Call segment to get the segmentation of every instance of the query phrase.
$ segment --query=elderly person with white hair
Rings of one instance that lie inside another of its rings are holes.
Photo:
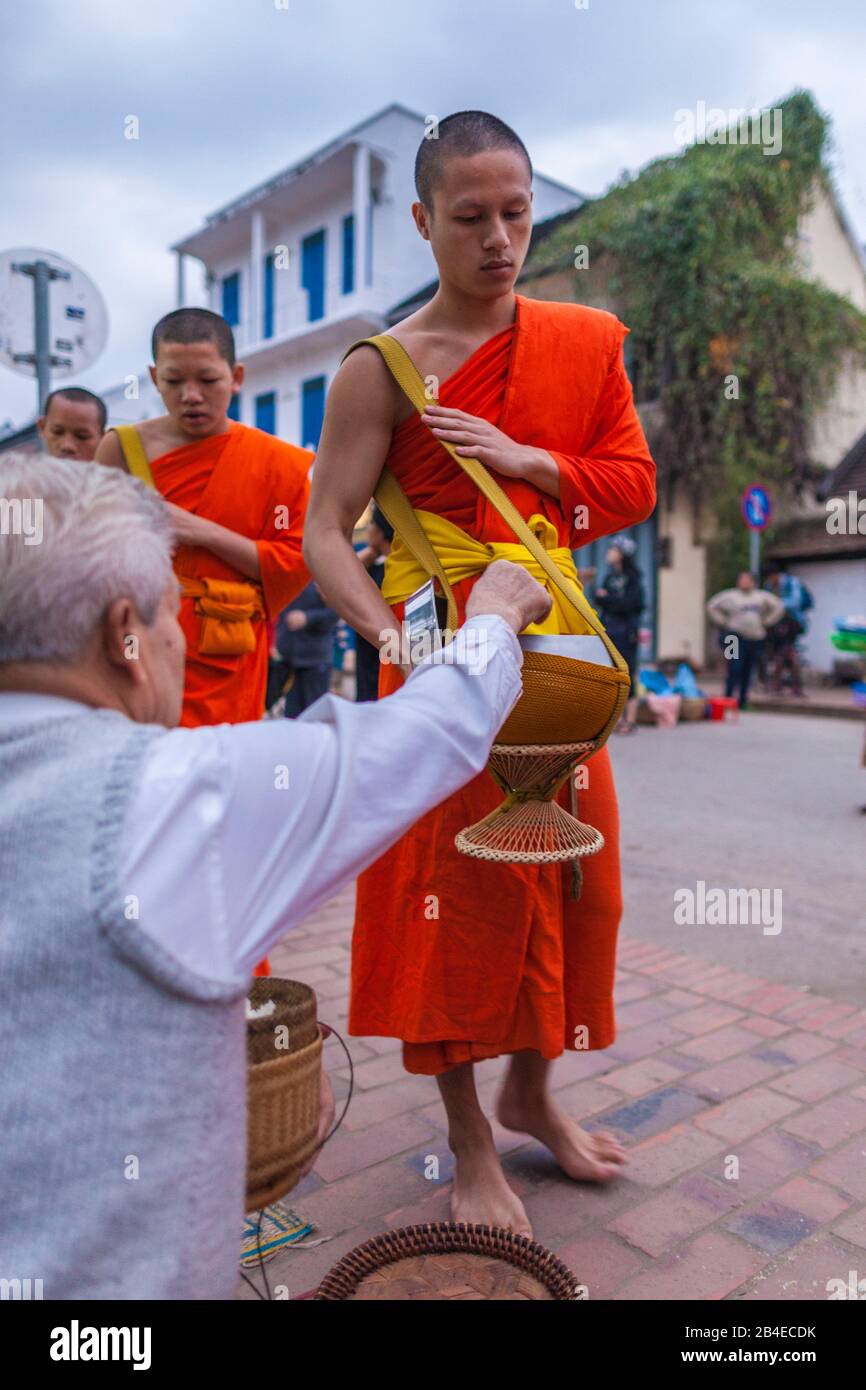
[[[422,815],[484,768],[491,742],[520,694],[521,651],[515,634],[547,613],[550,599],[522,568],[498,561],[476,585],[455,643],[418,665],[404,689],[383,702],[356,706],[326,695],[297,720],[178,729],[185,664],[168,514],[157,495],[113,469],[64,460],[0,455],[0,821],[0,977],[2,984],[0,1103],[0,1278],[41,1277],[45,1298],[227,1298],[233,1295],[245,1173],[245,998],[253,965],[291,928],[378,856]],[[400,773],[383,779],[399,749]]]

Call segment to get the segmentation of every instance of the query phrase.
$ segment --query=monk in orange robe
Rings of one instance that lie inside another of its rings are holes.
[[[307,451],[231,420],[227,413],[232,397],[240,390],[245,369],[236,360],[233,334],[226,320],[206,309],[190,308],[170,312],[154,328],[152,378],[166,406],[167,415],[106,434],[95,458],[101,463],[127,469],[155,487],[168,505],[178,542],[174,564],[183,593],[179,618],[188,645],[181,726],[256,721],[263,714],[268,662],[267,619],[274,620],[309,582],[301,552],[301,539],[309,492],[308,472],[313,456]],[[268,974],[266,961],[255,972]]]
[[[654,471],[623,363],[624,326],[612,315],[573,304],[539,302],[513,293],[531,234],[531,165],[524,145],[508,126],[483,112],[449,116],[418,152],[414,219],[439,264],[440,285],[432,301],[393,330],[437,398],[419,417],[393,381],[375,347],[358,347],[347,356],[331,387],[304,540],[307,563],[332,603],[353,627],[382,649],[403,614],[386,574],[381,597],[350,549],[351,528],[387,463],[416,509],[454,524],[476,542],[515,541],[509,527],[442,447],[441,438],[487,466],[522,514],[555,535],[555,546],[573,548],[647,518],[655,502]],[[436,1075],[445,1106],[455,1164],[452,1217],[532,1233],[524,1207],[507,1184],[475,1089],[474,1063],[501,1054],[512,1054],[495,1113],[502,1125],[537,1137],[574,1179],[605,1181],[617,1175],[626,1155],[612,1134],[587,1134],[555,1105],[549,1089],[550,1062],[567,1048],[605,1049],[614,1039],[613,988],[616,938],[621,908],[616,797],[606,748],[589,760],[587,789],[580,792],[579,815],[603,832],[606,847],[584,862],[580,900],[571,898],[571,869],[558,865],[503,865],[460,856],[453,836],[500,804],[502,794],[486,771],[431,812],[359,878],[353,948],[350,1033],[400,1037],[407,1071]],[[476,575],[451,581],[461,620]],[[379,691],[386,697],[403,679],[398,667],[382,665]],[[395,747],[393,776],[412,776]]]

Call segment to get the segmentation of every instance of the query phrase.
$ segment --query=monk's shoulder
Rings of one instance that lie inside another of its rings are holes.
[[[315,455],[309,450],[290,443],[267,432],[251,426],[239,426],[245,431],[241,441],[246,447],[252,467],[260,469],[263,478],[284,477],[290,474],[300,479],[307,476]]]
[[[627,331],[618,317],[612,312],[572,302],[532,300],[527,302],[532,306],[531,311],[544,325],[559,331],[567,338],[573,338],[583,343],[612,351],[618,346]]]

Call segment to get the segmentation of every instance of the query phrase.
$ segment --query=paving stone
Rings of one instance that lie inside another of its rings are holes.
[[[853,1135],[866,1131],[866,1102],[844,1094],[839,1094],[827,1099],[785,1120],[782,1126],[786,1131],[816,1142],[826,1149],[830,1149]]]
[[[344,1124],[351,1130],[359,1130],[399,1113],[430,1103],[437,1093],[431,1078],[416,1076],[405,1076],[404,1080],[374,1088],[365,1093],[356,1091],[352,1099]]]
[[[630,1244],[653,1256],[657,1256],[715,1221],[717,1214],[708,1204],[689,1198],[680,1192],[669,1191],[657,1195],[623,1213],[607,1224],[605,1229],[619,1235]]]
[[[697,1130],[691,1125],[679,1125],[655,1136],[629,1151],[627,1174],[631,1181],[653,1187],[659,1187],[684,1173],[701,1165],[712,1155],[721,1155],[723,1149],[721,1141],[715,1137]]]
[[[648,980],[635,976],[622,983],[617,982],[614,991],[614,997],[617,1010],[622,1005],[660,993],[661,986]]]
[[[778,1255],[814,1233],[818,1223],[778,1202],[767,1200],[758,1207],[731,1215],[721,1223],[723,1228],[739,1236],[767,1254]]]
[[[746,1301],[761,1300],[783,1300],[802,1301],[828,1300],[828,1281],[834,1278],[847,1280],[851,1262],[851,1250],[838,1240],[827,1236],[819,1236],[775,1262],[750,1281],[737,1295]]]
[[[639,1096],[681,1076],[680,1069],[659,1058],[647,1058],[639,1062],[617,1069],[606,1074],[605,1084],[632,1096]]]
[[[710,1101],[721,1101],[762,1082],[775,1075],[779,1071],[777,1067],[754,1056],[741,1054],[707,1069],[703,1069],[683,1077],[680,1084]]]
[[[866,1136],[859,1136],[842,1146],[831,1155],[813,1163],[809,1170],[810,1175],[839,1189],[844,1193],[855,1199],[866,1201]]]
[[[617,1003],[616,1014],[617,1034],[619,1035],[638,1026],[649,1023],[672,1014],[676,1011],[673,1005],[663,1003],[657,994],[625,1004],[622,1008]]]
[[[754,1055],[760,1059],[770,1061],[781,1067],[790,1067],[800,1065],[834,1051],[834,1043],[818,1035],[801,1032],[789,1032],[782,1038],[770,1040],[765,1046],[759,1046],[754,1049]]]
[[[819,1224],[825,1224],[834,1220],[850,1207],[850,1201],[833,1188],[806,1177],[800,1176],[790,1180],[771,1194],[773,1199],[801,1213]]]
[[[702,1004],[700,1007],[676,1014],[673,1020],[675,1026],[692,1036],[698,1036],[740,1020],[743,1016],[742,1012],[723,1004],[714,1002]]]
[[[322,1235],[337,1234],[377,1218],[382,1218],[385,1212],[425,1197],[428,1183],[408,1166],[391,1162],[384,1162],[325,1185],[304,1199],[302,1214],[320,1227]]]
[[[835,1233],[854,1244],[866,1248],[866,1206],[847,1216],[833,1227]]]
[[[703,1203],[709,1207],[718,1215],[725,1213],[742,1203],[742,1196],[735,1181],[715,1178],[703,1173],[691,1173],[677,1181],[672,1190],[675,1193]]]
[[[588,1232],[584,1235],[580,1235],[573,1241],[557,1250],[558,1257],[574,1272],[577,1282],[587,1287],[589,1301],[607,1298],[632,1274],[644,1266],[640,1256],[623,1241],[602,1231]]]
[[[603,1119],[604,1126],[634,1139],[644,1139],[669,1128],[705,1108],[705,1102],[699,1097],[682,1088],[667,1086],[605,1113]]]
[[[755,1016],[743,1020],[742,1026],[753,1031],[761,1036],[769,1038],[777,1037],[790,1031],[789,1027],[783,1022],[776,1019],[762,1016]]]
[[[657,1260],[651,1268],[627,1281],[614,1296],[615,1300],[684,1300],[723,1299],[750,1278],[766,1261],[765,1255],[733,1237],[720,1231],[710,1231],[700,1235],[684,1248]]]
[[[791,1175],[805,1173],[821,1152],[817,1145],[799,1139],[773,1128],[742,1144],[727,1145],[717,1161],[703,1165],[702,1171],[731,1184],[737,1191],[742,1202],[748,1201],[775,1188],[781,1179]],[[726,1176],[734,1168],[727,1161],[730,1157],[737,1158],[738,1175],[735,1179]]]
[[[615,1061],[625,1063],[639,1060],[669,1046],[677,1046],[689,1037],[666,1020],[659,1020],[631,1030],[615,1043],[606,1054]]]
[[[678,1009],[695,1008],[707,1002],[698,994],[683,989],[675,988],[660,995],[662,1001],[673,1005]]]
[[[441,1140],[441,1134],[429,1123],[415,1113],[403,1113],[359,1132],[342,1130],[335,1135],[322,1150],[315,1164],[315,1172],[327,1182],[361,1170],[411,1149],[417,1151],[422,1145],[421,1168],[425,1153],[436,1151],[434,1141]],[[443,1148],[451,1158],[446,1144]]]
[[[725,1060],[729,1057],[753,1048],[755,1044],[755,1035],[740,1024],[733,1024],[696,1038],[689,1038],[676,1044],[679,1051],[687,1055],[694,1056],[707,1063]]]
[[[802,1066],[780,1077],[770,1083],[773,1088],[804,1102],[813,1103],[842,1088],[852,1086],[861,1079],[862,1073],[855,1068],[825,1057]]]
[[[698,1116],[695,1121],[696,1125],[713,1133],[730,1142],[738,1142],[770,1126],[799,1108],[798,1103],[765,1088],[757,1087],[732,1098]]]

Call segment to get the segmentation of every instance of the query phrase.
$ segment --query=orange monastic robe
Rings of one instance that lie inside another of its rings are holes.
[[[400,1037],[407,1071],[435,1074],[461,1063],[530,1048],[551,1059],[575,1044],[577,1028],[587,1028],[589,1049],[607,1048],[614,1039],[613,987],[616,939],[621,908],[617,804],[606,748],[588,764],[588,788],[579,792],[579,815],[604,833],[605,849],[584,861],[581,899],[570,899],[570,868],[557,865],[502,865],[464,857],[454,847],[455,834],[499,805],[503,796],[486,770],[428,814],[359,878],[353,948],[349,1033]],[[577,305],[534,301],[518,295],[516,322],[483,345],[439,388],[439,403],[488,419],[516,441],[549,450],[560,468],[561,497],[557,500],[524,480],[494,475],[525,518],[539,511],[558,527],[559,545],[573,548],[647,518],[655,503],[654,468],[635,409],[621,356],[626,328],[612,315]],[[514,541],[508,526],[415,415],[396,428],[386,461],[416,507],[439,513],[480,541]],[[380,696],[390,694],[402,682],[397,667],[381,667]],[[474,578],[453,585],[461,620]]]
[[[232,421],[228,431],[164,454],[150,463],[155,485],[166,500],[256,541],[261,569],[260,581],[268,620],[273,620],[310,581],[301,557],[301,539],[309,491],[308,472],[314,455],[263,432]],[[200,655],[197,651],[200,625],[190,598],[181,602],[180,622],[188,643],[182,725],[189,727],[227,722],[236,723],[259,719],[263,713],[268,663],[267,622],[255,622],[256,650],[239,656]],[[174,566],[178,577],[221,579],[241,582],[248,578],[206,549],[181,545],[176,552]]]

